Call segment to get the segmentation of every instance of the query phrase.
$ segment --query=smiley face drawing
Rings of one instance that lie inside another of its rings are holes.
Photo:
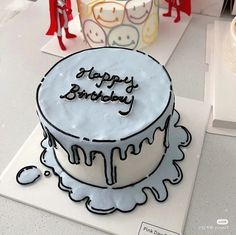
[[[158,17],[156,13],[153,13],[148,19],[145,23],[142,29],[142,39],[144,43],[149,44],[153,43],[156,39],[158,31]]]
[[[139,40],[139,33],[136,27],[135,27],[131,25],[119,25],[121,26],[117,26],[112,29],[111,30],[108,35],[108,42],[109,46],[116,47],[121,47],[125,48],[134,49],[137,47]]]
[[[94,48],[95,47],[102,47],[106,46],[107,42],[107,38],[104,30],[95,22],[91,20],[86,20],[83,25],[83,30],[84,36],[86,40],[90,47]]]
[[[79,12],[83,14],[84,12],[84,16],[87,17],[91,16],[92,15],[92,11],[93,7],[96,3],[103,2],[105,1],[103,0],[91,0],[87,3],[83,3],[85,7],[85,10],[79,10]],[[76,1],[78,2],[78,6],[81,4],[83,4],[79,1],[81,0]]]
[[[131,22],[135,24],[140,24],[144,23],[147,19],[152,9],[153,1],[154,0],[130,0],[126,3],[125,10],[126,8],[126,13],[129,20]]]
[[[93,6],[93,14],[94,18],[100,25],[104,27],[111,28],[116,26],[122,24],[125,14],[124,5],[123,5],[120,3],[113,2],[109,1],[111,2],[106,2],[98,3]]]

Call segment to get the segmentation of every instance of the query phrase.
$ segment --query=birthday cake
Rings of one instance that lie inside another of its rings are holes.
[[[106,47],[86,50],[73,54],[58,62],[43,78],[37,90],[37,111],[45,137],[42,143],[43,150],[40,161],[45,165],[53,169],[54,173],[59,176],[59,187],[68,192],[71,199],[75,201],[86,200],[86,206],[90,211],[101,214],[106,214],[118,210],[127,212],[133,210],[137,204],[143,204],[148,198],[142,189],[149,187],[158,201],[164,201],[167,197],[167,192],[163,182],[167,177],[174,185],[182,180],[182,172],[175,162],[183,159],[183,153],[180,148],[189,144],[191,136],[187,129],[177,125],[180,115],[174,110],[175,100],[171,80],[165,68],[152,57],[141,52],[127,49]],[[167,169],[162,172],[157,170],[163,165]]]
[[[159,19],[158,14],[158,0],[78,0],[77,3],[83,34],[86,41],[90,47],[105,47],[103,46],[120,47],[134,49],[144,48],[152,44],[156,40],[158,31],[158,23]]]

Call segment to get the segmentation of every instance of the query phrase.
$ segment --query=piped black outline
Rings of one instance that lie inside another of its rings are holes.
[[[45,172],[44,170],[44,175],[45,177],[49,177],[51,175],[50,171],[46,170]]]
[[[113,89],[109,95],[101,93],[104,91],[100,90],[100,92],[93,91],[91,92],[90,93],[83,89],[82,91],[81,87],[77,84],[71,84],[72,88],[65,94],[59,96],[61,100],[62,99],[65,99],[71,101],[75,99],[84,100],[89,100],[93,102],[97,102],[99,101],[103,103],[110,103],[117,104],[117,102],[122,104],[129,105],[129,109],[126,111],[119,110],[118,113],[123,116],[127,116],[131,111],[133,107],[134,101],[134,95],[132,95],[130,100],[127,101],[128,97],[129,99],[130,97],[126,95],[116,95]],[[95,95],[96,97],[94,100],[91,95]],[[73,94],[73,95],[71,98],[70,95]],[[105,97],[107,98],[105,101]],[[129,92],[128,92],[126,93],[131,93]]]
[[[35,168],[38,169],[37,167],[33,165],[29,165],[29,166],[24,167],[20,169],[16,175],[16,180],[18,184],[23,185],[27,185],[32,184],[38,180],[41,176],[41,174],[40,174],[32,181],[27,183],[23,183],[18,180],[19,176],[20,178],[21,173],[25,171],[26,170]]]
[[[92,139],[92,142],[116,142],[116,140],[102,140]]]
[[[154,189],[155,194],[152,192],[153,188],[145,187],[142,188],[142,192],[144,193],[145,197],[145,199],[143,203],[136,203],[134,207],[130,210],[124,211],[118,208],[114,208],[114,207],[104,210],[100,209],[96,209],[92,207],[90,209],[89,205],[90,201],[91,201],[89,197],[87,196],[80,200],[74,200],[71,196],[70,194],[72,189],[62,184],[62,178],[55,171],[53,167],[50,167],[45,164],[42,160],[45,153],[47,151],[45,147],[43,147],[44,151],[41,153],[40,160],[42,164],[49,168],[53,171],[54,175],[58,176],[59,180],[58,181],[58,187],[63,191],[67,192],[70,199],[75,202],[80,202],[86,199],[87,199],[85,203],[87,209],[91,212],[95,214],[101,215],[105,215],[110,214],[116,211],[119,211],[123,213],[128,213],[134,210],[137,206],[145,204],[147,202],[148,198],[146,193],[145,190],[150,190],[154,197],[158,202],[162,202],[166,201],[169,195],[167,187],[165,183],[165,182],[169,182],[170,184],[175,185],[179,184],[182,180],[183,178],[183,174],[182,170],[177,163],[178,162],[182,161],[185,157],[185,153],[182,151],[182,147],[186,147],[190,144],[192,140],[192,136],[190,132],[189,132],[187,128],[181,125],[178,125],[180,118],[180,114],[176,110],[174,111],[178,113],[178,118],[174,126],[176,128],[181,128],[185,131],[187,138],[185,142],[186,143],[181,142],[178,146],[179,151],[183,154],[181,159],[173,160],[172,162],[178,174],[179,178],[177,178],[172,181],[170,179],[166,178],[162,180],[162,183],[164,187],[166,192],[166,196],[165,198],[161,200],[159,196],[159,193],[155,190]],[[115,190],[117,189],[121,189],[134,186],[135,185],[146,179],[152,175],[154,174],[161,164],[165,156],[166,152],[169,147],[168,146],[165,150],[165,151],[161,160],[156,168],[147,176],[137,182],[125,186],[113,188],[111,188]],[[86,185],[88,185],[97,188],[106,189],[109,187],[103,187],[95,185],[90,184],[77,179],[69,174],[61,165],[56,157],[55,151],[53,148],[55,159],[56,161],[61,168],[63,170],[72,178],[77,181]],[[41,144],[41,146],[43,141],[47,139],[46,136],[44,140],[42,140]],[[65,189],[65,188],[69,189],[69,191]],[[60,186],[62,185],[63,187]]]

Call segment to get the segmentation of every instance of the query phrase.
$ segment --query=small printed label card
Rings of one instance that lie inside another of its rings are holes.
[[[150,224],[151,223],[142,222],[142,223],[139,230],[138,235],[180,235],[180,234],[173,231],[167,230],[169,229],[162,228],[158,226]]]

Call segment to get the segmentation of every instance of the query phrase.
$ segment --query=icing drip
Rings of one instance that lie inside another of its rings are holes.
[[[36,166],[27,166],[23,168],[17,173],[16,178],[17,182],[22,185],[26,185],[31,184],[38,180],[41,176],[42,173],[41,172]],[[50,143],[50,140],[47,141]]]
[[[133,210],[138,205],[144,204],[147,200],[147,195],[145,191],[146,189],[150,189],[155,199],[160,202],[164,201],[168,198],[168,193],[165,181],[168,181],[172,184],[176,184],[180,182],[183,176],[181,168],[178,166],[177,162],[184,159],[184,154],[181,148],[189,145],[191,141],[191,135],[185,127],[177,125],[180,117],[176,110],[169,122],[169,144],[160,163],[155,170],[146,177],[138,182],[127,186],[114,188],[110,187],[101,187],[85,183],[79,180],[74,178],[64,171],[57,159],[55,153],[54,148],[49,145],[47,136],[42,142],[44,150],[41,156],[41,162],[46,166],[53,170],[54,174],[58,176],[59,182],[58,186],[63,190],[68,192],[71,200],[76,201],[86,200],[86,206],[89,211],[99,214],[106,214],[111,213],[117,210],[124,212],[128,212]]]
[[[74,143],[78,143],[78,140],[72,139],[71,137],[67,139],[64,138],[63,144],[61,144],[60,139],[61,139],[60,135],[55,136],[55,130],[54,132],[54,136],[48,132],[50,130],[50,126],[48,126],[47,134],[49,137],[49,144],[57,142],[64,148],[68,155],[69,161],[73,164],[79,164],[81,157],[79,156],[77,148],[81,149],[83,153],[86,165],[91,166],[93,162],[93,157],[95,153],[99,153],[103,156],[104,160],[104,172],[106,179],[107,185],[113,185],[115,182],[114,167],[112,159],[113,157],[113,151],[118,148],[121,160],[125,160],[127,157],[127,153],[130,147],[132,147],[132,153],[136,155],[141,152],[142,148],[143,141],[147,140],[149,144],[153,143],[154,139],[154,135],[157,130],[165,131],[168,132],[169,118],[173,111],[174,105],[174,99],[173,92],[170,92],[170,98],[168,107],[164,114],[155,122],[153,123],[151,128],[147,128],[141,132],[136,135],[125,138],[119,141],[113,143],[107,142],[92,144],[94,145],[84,143],[80,144],[71,144]],[[169,144],[164,143],[166,147]],[[43,121],[41,126],[44,126]],[[167,137],[165,141],[168,142]],[[96,149],[96,151],[93,150]]]
[[[104,160],[105,174],[106,180],[108,185],[111,185],[115,183],[114,172],[113,157],[111,153],[107,151],[103,156],[104,156]]]
[[[79,164],[80,162],[80,157],[76,146],[72,146],[71,149],[72,147],[73,156],[73,160],[74,164]]]

